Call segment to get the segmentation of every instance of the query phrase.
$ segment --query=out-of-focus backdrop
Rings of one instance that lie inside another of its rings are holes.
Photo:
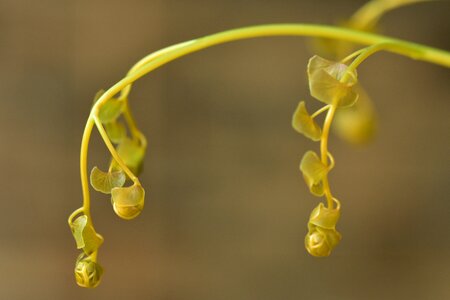
[[[307,90],[306,63],[312,53],[305,38],[286,37],[249,40],[218,46],[173,62],[139,81],[131,93],[131,105],[139,125],[148,138],[149,146],[141,181],[147,192],[146,208],[135,221],[122,221],[113,213],[108,196],[92,192],[93,215],[97,230],[106,238],[98,257],[105,270],[101,285],[92,291],[77,287],[72,273],[78,252],[65,219],[82,202],[79,175],[79,145],[94,93],[117,82],[132,64],[150,52],[175,43],[227,29],[254,24],[285,22],[333,23],[351,15],[365,1],[193,0],[66,1],[56,0],[27,1],[0,0],[0,167],[1,205],[0,234],[0,299],[165,299],[169,300],[290,299],[450,299],[450,209],[449,69],[389,54],[377,54],[359,69],[360,79],[376,103],[380,123],[377,139],[367,147],[354,148],[332,136],[330,146],[337,162],[331,177],[332,188],[342,203],[342,218],[338,227],[344,238],[331,257],[317,260],[306,253],[303,242],[308,216],[319,199],[309,194],[297,167],[303,153],[318,146],[292,131],[290,117],[300,99],[306,99],[309,107],[319,107]],[[450,4],[444,0],[401,8],[383,17],[381,29],[394,36],[450,50]],[[89,164],[105,168],[109,155],[96,132],[91,143]]]

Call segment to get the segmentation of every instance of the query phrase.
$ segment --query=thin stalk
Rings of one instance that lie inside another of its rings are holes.
[[[139,182],[137,178],[132,172],[126,165],[123,161],[122,159],[117,152],[114,146],[111,142],[101,122],[98,118],[96,115],[93,116],[95,124],[104,142],[111,154],[113,158],[118,164],[120,167],[133,182],[135,183]]]
[[[357,11],[353,15],[350,19],[349,23],[356,28],[363,29],[369,29],[375,25],[385,12],[404,6],[416,3],[434,1],[432,0],[405,0],[401,1],[379,0],[373,0],[368,2]]]
[[[349,78],[354,70],[365,60],[370,56],[379,51],[391,49],[396,45],[389,43],[380,43],[368,47],[361,50],[357,51],[358,55],[347,68],[345,73],[340,80],[342,82],[346,82]],[[325,118],[320,142],[321,160],[324,165],[328,167],[328,140],[330,128],[336,112],[338,104],[339,99],[334,99],[328,110]],[[333,205],[334,199],[329,186],[328,174],[326,174],[322,181],[325,195],[327,200],[327,204],[328,208],[332,209]]]
[[[216,45],[239,40],[261,37],[278,36],[299,36],[328,38],[351,42],[364,45],[390,44],[385,50],[412,58],[444,66],[450,68],[450,53],[445,51],[414,43],[360,31],[324,25],[304,24],[271,24],[265,25],[253,26],[230,30],[174,45],[151,54],[141,60],[130,70],[129,74],[106,91],[93,106],[92,112],[96,112],[106,101],[121,91],[120,99],[126,98],[131,88],[131,84],[148,73],[176,59],[197,51]],[[90,221],[90,203],[87,173],[87,155],[89,139],[94,125],[94,121],[91,114],[86,125],[82,141],[80,159],[80,167],[83,192],[83,206],[84,210]],[[331,107],[328,111],[325,121],[328,128],[324,128],[327,137],[330,125],[336,108]],[[328,151],[323,151],[321,156],[326,158]],[[327,150],[327,142],[325,142],[322,150]],[[324,183],[328,185],[327,178]]]
[[[328,167],[328,140],[330,128],[336,111],[337,107],[336,103],[333,103],[330,107],[325,118],[320,142],[321,160],[324,165]],[[328,175],[327,173],[322,180],[324,190],[327,201],[328,208],[333,209],[333,197],[329,186]]]
[[[136,80],[155,69],[173,60],[191,53],[216,45],[233,41],[260,37],[279,36],[293,36],[318,37],[336,39],[364,45],[371,45],[383,43],[393,44],[392,49],[385,49],[388,51],[415,59],[429,62],[447,67],[450,67],[450,53],[446,51],[402,40],[374,34],[350,29],[324,25],[306,24],[271,24],[263,25],[253,26],[230,30],[218,33],[201,38],[173,45],[153,53],[145,57],[132,67],[127,76],[120,81],[105,93],[100,99],[107,99],[122,91],[120,98],[126,98],[130,91],[132,83]]]
[[[311,119],[312,117],[313,119],[322,113],[328,110],[328,108],[329,110],[331,105],[326,105],[319,109],[311,115]]]
[[[90,117],[89,117],[84,130],[81,144],[80,159],[80,168],[81,180],[83,196],[83,210],[87,217],[89,222],[92,222],[90,214],[90,199],[88,174],[87,167],[87,163],[88,147],[90,138],[94,124],[94,120]]]

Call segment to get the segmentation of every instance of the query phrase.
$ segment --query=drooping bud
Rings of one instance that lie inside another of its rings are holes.
[[[312,255],[316,257],[323,257],[330,256],[331,252],[341,239],[341,235],[334,228],[333,230],[329,229],[324,229],[320,227],[316,226],[316,227],[308,233],[305,238],[305,246],[308,252]]]
[[[101,277],[103,273],[103,269],[98,263],[94,261],[88,256],[86,257],[83,253],[77,259],[74,271],[75,273],[75,278],[78,285],[82,287],[88,288],[92,288],[96,287],[100,283]]]
[[[113,188],[111,192],[112,198],[111,198],[114,210],[117,215],[122,218],[128,220],[132,219],[136,217],[140,214],[143,209],[144,205],[145,192],[141,185],[137,183],[129,187]]]
[[[335,208],[327,208],[321,203],[312,211],[308,225],[308,232],[305,238],[305,247],[310,254],[316,257],[325,257],[330,255],[332,251],[337,245],[341,239],[341,235],[335,228],[337,222],[340,216],[340,203],[336,200],[338,206]]]

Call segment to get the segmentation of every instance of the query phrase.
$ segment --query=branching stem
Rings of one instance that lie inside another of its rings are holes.
[[[357,56],[347,68],[345,73],[342,77],[340,81],[345,82],[350,79],[352,72],[366,59],[370,56],[379,51],[391,49],[397,45],[389,43],[380,43],[362,49],[355,52]],[[320,142],[321,158],[322,163],[326,166],[328,166],[328,140],[330,128],[335,115],[336,111],[338,107],[338,103],[339,99],[335,99],[329,107],[327,114],[325,118]],[[323,184],[325,196],[327,200],[327,206],[332,210],[334,199],[329,186],[328,174],[326,174],[323,179]],[[349,58],[356,56],[351,53],[345,60]]]
[[[240,28],[222,32],[201,38],[174,45],[155,52],[147,56],[134,65],[127,75],[104,93],[93,106],[92,112],[95,112],[112,97],[121,92],[120,99],[127,99],[132,83],[152,71],[176,59],[194,52],[216,45],[239,40],[261,37],[278,36],[299,36],[328,38],[351,42],[364,45],[377,45],[360,54],[349,68],[354,68],[368,56],[379,50],[385,50],[412,58],[444,66],[450,68],[450,53],[442,50],[401,40],[349,29],[323,25],[305,24],[270,24]],[[83,193],[83,211],[88,217],[89,222],[91,222],[90,211],[90,201],[87,170],[87,162],[88,146],[91,134],[95,121],[94,114],[91,113],[86,124],[81,144],[80,163],[81,178]],[[324,123],[323,136],[321,147],[321,159],[327,163],[327,149],[329,129],[336,110],[336,105],[332,105],[328,110]],[[133,120],[127,103],[124,115],[129,125],[133,137],[140,137],[142,142],[146,142],[136,127]],[[113,156],[120,164],[120,157],[116,157],[114,148],[110,142],[100,122],[99,131]],[[328,185],[328,178],[323,181],[326,187],[328,203],[331,208],[334,202]],[[125,165],[121,166],[128,175],[132,174]],[[380,49],[378,45],[384,45]]]

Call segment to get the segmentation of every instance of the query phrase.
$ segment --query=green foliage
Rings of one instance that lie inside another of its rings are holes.
[[[96,233],[92,225],[88,220],[88,217],[85,215],[81,215],[73,221],[71,225],[71,229],[78,249],[83,249],[84,253],[88,255],[92,254],[95,251],[100,247],[103,242],[102,236]]]
[[[326,207],[322,202],[311,212],[305,243],[307,251],[312,255],[318,257],[328,256],[341,240],[341,236],[335,227],[340,215],[340,203],[333,197],[328,180],[328,174],[334,165],[334,159],[328,151],[328,138],[333,119],[335,119],[335,130],[342,138],[353,143],[365,142],[371,138],[375,129],[375,114],[370,101],[363,89],[356,85],[358,81],[356,69],[368,57],[378,51],[386,50],[412,58],[450,67],[450,53],[429,47],[388,37],[324,25],[300,24],[269,24],[236,29],[219,33],[171,46],[146,56],[130,69],[125,78],[108,90],[108,95],[115,95],[120,93],[119,98],[109,98],[103,97],[101,103],[97,101],[105,94],[104,90],[99,91],[94,100],[95,108],[91,112],[83,135],[80,159],[83,194],[83,207],[76,210],[69,218],[69,223],[78,248],[84,250],[75,263],[75,277],[78,284],[84,287],[94,287],[99,284],[103,270],[97,262],[97,252],[103,241],[102,237],[94,231],[91,219],[89,181],[87,170],[88,147],[92,129],[96,126],[113,159],[108,172],[103,172],[96,167],[91,171],[90,181],[95,190],[105,193],[110,193],[113,209],[117,215],[126,220],[132,219],[140,214],[144,206],[145,192],[136,176],[142,169],[147,142],[144,136],[137,128],[128,106],[128,95],[132,85],[135,81],[154,69],[175,59],[211,46],[240,39],[277,35],[300,35],[330,38],[337,42],[326,41],[322,44],[329,48],[330,52],[337,55],[335,62],[315,55],[309,60],[307,71],[311,96],[326,104],[311,115],[307,112],[305,101],[300,101],[292,118],[292,125],[295,130],[313,141],[320,141],[320,156],[313,151],[307,151],[301,160],[300,169],[307,185],[313,195],[326,197]],[[422,0],[372,0],[345,23],[347,27],[367,31],[373,29],[381,15],[392,8]],[[348,42],[370,45],[349,55],[347,50],[352,47]],[[316,121],[316,117],[326,111],[322,127]],[[132,181],[134,185],[123,187],[127,177]],[[125,121],[125,126],[120,120]]]
[[[309,61],[307,69],[310,92],[312,96],[318,100],[327,104],[335,104],[341,107],[351,106],[358,100],[358,95],[352,88],[357,81],[357,76],[356,71],[346,69],[349,68],[344,64],[327,60],[315,55]],[[344,76],[348,76],[348,80],[343,81]]]
[[[328,167],[323,164],[316,153],[312,151],[307,151],[304,155],[301,161],[300,165],[300,169],[303,174],[306,183],[309,188],[311,193],[316,196],[322,196],[324,193],[323,180],[329,171]]]
[[[125,127],[124,124],[117,120],[114,121],[106,124],[105,125],[105,129],[107,133],[108,136],[113,143],[118,144],[122,142],[126,137],[127,132]]]
[[[94,167],[91,172],[90,177],[90,181],[92,186],[95,190],[106,194],[110,194],[112,189],[116,187],[122,187],[126,181],[126,177],[124,172],[120,170],[116,171],[112,171],[104,172],[96,167]]]
[[[322,131],[320,127],[309,114],[306,108],[306,105],[304,101],[301,101],[298,105],[297,109],[294,113],[292,120],[292,125],[295,130],[300,133],[314,141],[319,141],[321,137]]]
[[[114,98],[112,98],[108,100],[102,105],[101,105],[98,113],[98,117],[101,122],[105,124],[115,121],[120,115],[121,114],[124,107],[124,102],[125,101]]]
[[[120,143],[117,148],[117,152],[118,154],[125,164],[134,174],[139,175],[142,168],[143,162],[145,155],[145,148],[143,144],[138,141],[140,140],[134,139],[125,138]],[[120,168],[114,160],[113,164],[113,168],[116,169]]]

